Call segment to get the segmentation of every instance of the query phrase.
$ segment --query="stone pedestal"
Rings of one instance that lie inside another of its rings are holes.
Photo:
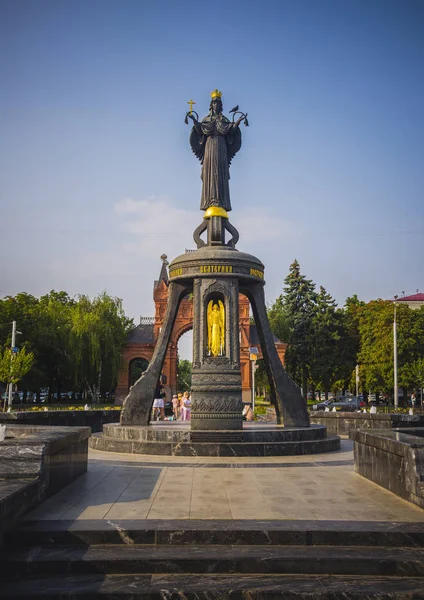
[[[188,456],[243,457],[241,456],[260,457],[305,455],[340,450],[340,438],[336,436],[327,436],[325,426],[298,427],[292,428],[271,423],[245,422],[242,430],[193,430],[190,426],[190,422],[165,422],[155,422],[147,426],[122,426],[117,423],[104,426],[102,435],[94,434],[90,439],[90,448],[103,451],[165,456]]]

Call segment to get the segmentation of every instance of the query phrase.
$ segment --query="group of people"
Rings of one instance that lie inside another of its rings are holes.
[[[158,420],[162,421],[167,420],[175,420],[188,421],[191,417],[191,394],[187,391],[183,393],[175,394],[172,399],[172,416],[165,415],[166,390],[160,382],[156,387],[155,392],[153,406],[153,420]]]
[[[173,414],[174,420],[188,421],[191,417],[191,394],[187,391],[182,394],[180,393],[173,396],[172,400]]]
[[[155,393],[153,405],[153,421],[159,420],[162,421],[166,420],[179,421],[191,421],[191,393],[187,391],[183,393],[174,394],[172,398],[172,416],[168,411],[168,405],[167,408],[167,415],[165,415],[165,411],[166,391],[160,381],[155,389]],[[245,404],[242,413],[243,420],[250,421],[254,421],[254,414],[250,404]]]

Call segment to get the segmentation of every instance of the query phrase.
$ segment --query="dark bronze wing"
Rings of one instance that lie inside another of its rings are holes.
[[[242,143],[242,138],[241,134],[240,127],[236,127],[230,134],[226,136],[227,147],[228,163],[230,165],[232,160],[237,152],[240,150]]]
[[[204,154],[205,148],[206,138],[203,134],[199,134],[194,126],[191,131],[189,140],[191,148],[193,152],[200,161],[201,164],[203,164]]]

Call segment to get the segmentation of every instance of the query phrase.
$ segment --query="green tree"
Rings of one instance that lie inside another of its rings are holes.
[[[15,320],[20,333],[19,343],[26,343],[28,347],[34,354],[34,364],[31,370],[22,378],[21,383],[25,394],[27,390],[37,390],[41,387],[48,387],[52,390],[59,388],[65,374],[69,375],[69,326],[69,318],[67,332],[63,322],[68,306],[73,302],[65,292],[57,292],[53,291],[44,296],[40,300],[29,294],[21,293],[13,297],[8,296],[0,301],[0,312],[3,322]],[[10,343],[10,331],[2,328],[2,343]]]
[[[258,390],[260,395],[263,391],[265,396],[270,394],[270,389],[269,382],[265,367],[264,359],[258,360],[256,365],[257,369],[255,373],[255,384],[256,390]]]
[[[57,292],[53,290],[48,294],[42,296],[33,313],[37,320],[36,339],[32,345],[36,357],[37,365],[43,375],[45,386],[49,388],[49,401],[51,400],[52,392],[56,391],[59,399],[61,392],[71,389],[74,383],[74,363],[72,355],[71,340],[72,309],[75,305],[75,301],[65,292]]]
[[[394,384],[393,345],[393,332],[394,310],[393,302],[389,301],[377,300],[366,304],[359,313],[360,350],[358,358],[361,370],[361,375],[366,389],[388,393],[392,392]],[[424,344],[424,335],[421,311],[414,311],[404,304],[398,304],[396,308],[397,318],[397,338],[398,380],[399,386],[404,388],[405,395],[408,387],[415,385],[412,364],[421,357],[422,348]]]
[[[316,296],[316,300],[313,311],[312,322],[312,330],[310,338],[311,351],[312,355],[310,367],[311,380],[314,384],[314,389],[318,388],[324,391],[327,400],[330,389],[335,381],[339,379],[342,362],[340,353],[341,347],[341,341],[343,333],[343,325],[341,312],[337,310],[337,306],[335,301],[322,285],[320,291]]]
[[[192,362],[186,359],[178,359],[177,366],[177,388],[179,392],[190,391],[191,387],[192,367]]]
[[[424,358],[419,358],[411,364],[411,372],[415,382],[412,387],[416,387],[417,384],[419,384],[420,392],[420,402],[423,406],[423,399],[424,377]]]
[[[102,293],[93,300],[84,295],[80,296],[72,311],[71,318],[71,344],[75,358],[76,376],[81,385],[89,391],[94,399],[99,401],[102,390],[109,391],[115,386],[121,357],[121,352],[129,331],[133,325],[132,321],[125,316],[121,300]]]
[[[28,351],[24,344],[17,353],[14,353],[10,347],[5,347],[2,353],[0,350],[0,381],[7,384],[7,387],[16,385],[31,368],[34,362],[34,354]],[[4,408],[6,409],[7,399],[4,404]]]
[[[311,341],[313,334],[315,306],[317,301],[317,295],[314,283],[301,274],[299,264],[296,259],[290,267],[288,276],[286,277],[283,298],[284,312],[286,316],[289,335],[287,340],[289,344],[286,354],[286,362],[287,370],[295,380],[302,385],[304,397],[307,398],[307,384],[314,353]]]
[[[347,298],[342,312],[343,328],[344,332],[340,350],[341,356],[340,383],[339,388],[344,390],[345,388],[356,389],[356,366],[358,363],[358,356],[360,348],[360,340],[359,323],[361,311],[365,305],[365,302],[359,300],[356,294]]]
[[[280,295],[272,305],[267,310],[268,318],[272,332],[280,341],[285,342],[290,338],[290,324],[289,319],[284,302],[284,296]]]
[[[15,320],[22,334],[19,338],[19,343],[26,343],[28,350],[34,354],[34,363],[31,370],[19,381],[24,390],[40,391],[40,387],[49,387],[49,398],[54,391],[93,389],[93,395],[99,395],[100,389],[110,391],[114,387],[120,362],[121,351],[133,322],[124,315],[121,300],[102,294],[92,301],[82,295],[77,302],[65,292],[52,291],[38,299],[28,294],[18,294],[14,297],[8,296],[0,300],[0,323],[7,324]],[[11,327],[0,327],[0,345],[10,345]]]

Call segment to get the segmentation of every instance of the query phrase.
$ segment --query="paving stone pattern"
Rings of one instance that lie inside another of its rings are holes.
[[[271,457],[261,464],[254,458],[238,458],[236,464],[232,458],[197,458],[167,457],[162,461],[159,457],[118,454],[90,450],[88,472],[28,514],[26,518],[30,520],[145,519],[207,519],[288,520],[387,521],[424,522],[424,511],[356,474],[353,469],[352,442],[343,439],[341,451],[329,455],[286,457]]]

